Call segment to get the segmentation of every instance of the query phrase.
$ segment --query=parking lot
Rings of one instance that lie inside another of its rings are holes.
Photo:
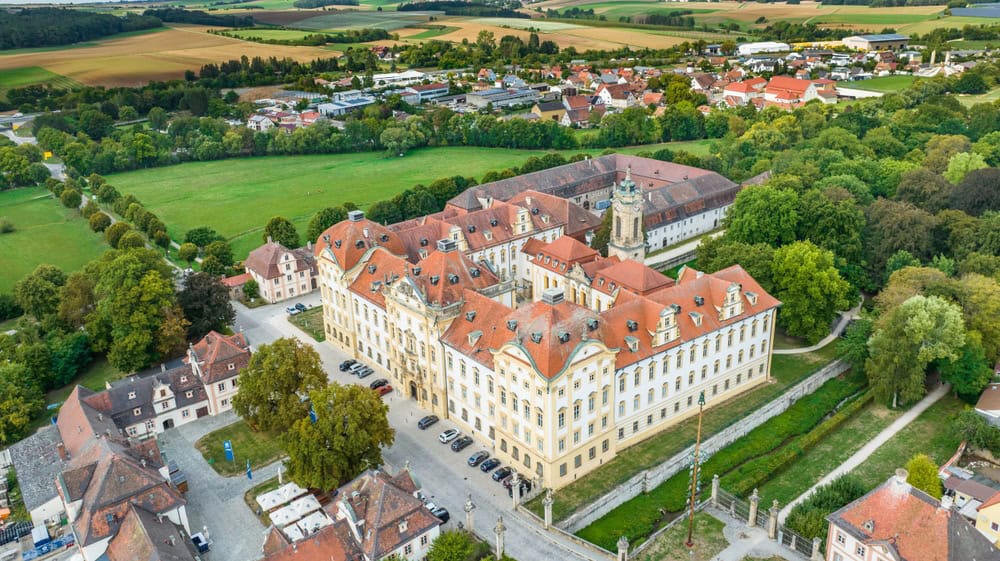
[[[474,513],[474,526],[476,533],[494,543],[494,528],[500,515],[504,518],[506,552],[520,561],[550,561],[554,559],[597,559],[594,554],[570,541],[551,534],[533,524],[522,515],[513,511],[513,501],[502,484],[493,480],[490,474],[468,465],[467,459],[478,451],[485,451],[492,455],[493,451],[476,441],[459,452],[452,452],[449,445],[439,441],[440,432],[456,427],[447,420],[442,420],[425,430],[418,429],[417,422],[428,413],[396,390],[383,397],[389,405],[389,421],[396,430],[395,443],[382,453],[388,468],[393,472],[408,464],[431,502],[447,509],[452,517],[444,528],[452,528],[465,521],[464,503],[469,495],[476,506]],[[288,322],[286,308],[292,304],[285,303],[249,310],[237,304],[236,328],[244,330],[253,348],[285,336],[292,336],[314,345],[332,382],[369,385],[377,379],[390,377],[384,372],[377,371],[364,380],[340,371],[339,364],[349,358],[331,344],[315,342]],[[295,300],[311,307],[319,304],[319,293]]]

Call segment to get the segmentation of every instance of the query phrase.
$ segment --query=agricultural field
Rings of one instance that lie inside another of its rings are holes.
[[[362,11],[342,11],[338,12],[328,12],[303,19],[294,23],[294,27],[310,30],[337,30],[371,28],[384,29],[390,31],[421,23],[427,22],[430,16],[440,12],[384,12]]]
[[[0,70],[0,98],[4,98],[7,90],[14,88],[44,84],[60,88],[71,88],[80,84],[75,81],[37,66],[26,67],[6,70]]]
[[[0,56],[0,71],[32,67],[39,67],[57,75],[85,84],[115,86],[134,86],[146,84],[149,80],[163,80],[181,78],[186,70],[197,70],[204,64],[239,58],[244,55],[287,57],[305,61],[328,56],[330,52],[321,48],[272,45],[259,45],[236,39],[205,33],[206,27],[177,25],[158,32],[97,41],[91,46],[39,52],[19,52]]]
[[[852,88],[882,92],[896,92],[904,90],[910,87],[916,79],[914,76],[900,75],[888,76],[854,82],[844,86]]]
[[[44,188],[25,188],[0,192],[0,218],[8,218],[16,228],[14,232],[0,235],[0,289],[0,293],[9,293],[17,281],[40,264],[45,263],[55,265],[67,272],[75,271],[104,252],[108,247],[101,236],[90,231],[86,221],[74,210],[65,209]]]
[[[233,36],[242,39],[250,39],[252,38],[266,40],[274,40],[291,41],[300,40],[306,36],[314,32],[286,29],[278,29],[260,28],[258,29],[246,29],[230,31],[228,33]]]
[[[536,30],[544,33],[574,29],[577,29],[583,26],[570,23],[541,20],[534,20],[514,18],[497,18],[475,18],[473,22],[491,26],[527,30]]]
[[[448,26],[443,26],[445,27],[426,29],[418,28],[411,28],[410,31],[416,30],[418,32],[404,35],[405,39],[412,40],[424,40],[436,38],[458,30],[458,27]]]

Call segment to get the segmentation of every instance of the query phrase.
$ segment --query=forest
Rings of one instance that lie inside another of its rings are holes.
[[[0,10],[0,50],[64,45],[86,41],[120,33],[162,27],[162,20],[148,15],[128,14],[120,17],[114,15],[59,8],[27,8],[13,11]]]

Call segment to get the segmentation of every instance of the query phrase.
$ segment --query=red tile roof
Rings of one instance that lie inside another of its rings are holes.
[[[639,295],[647,295],[675,284],[674,280],[656,270],[634,260],[629,259],[603,269],[591,284],[592,287],[607,294],[612,294],[616,288],[624,288]]]
[[[227,287],[230,288],[243,285],[253,277],[248,273],[244,273],[231,277],[227,277],[222,279],[222,284]]]
[[[453,251],[435,251],[416,265],[420,268],[420,275],[414,275],[414,268],[409,269],[407,281],[414,284],[426,302],[441,306],[446,306],[460,301],[465,288],[481,291],[500,283],[496,275],[486,267],[475,263],[462,252],[455,250]]]
[[[316,241],[315,252],[316,257],[322,259],[331,259],[344,271],[352,269],[370,249],[380,245],[395,254],[402,256],[406,255],[406,250],[398,235],[386,227],[365,218],[358,220],[345,220],[325,230]]]
[[[278,529],[272,526],[269,531],[263,549],[264,561],[351,561],[361,559],[361,550],[351,532],[349,523],[345,520],[337,520],[332,524],[324,527],[315,533],[291,545]]]
[[[405,274],[407,270],[408,264],[406,260],[392,254],[383,248],[376,248],[348,289],[372,302],[381,309],[385,309],[384,290],[393,282]]]
[[[280,277],[286,274],[282,265],[290,262],[284,260],[287,255],[292,266],[291,271],[295,272],[311,270],[315,273],[315,259],[311,252],[311,248],[299,248],[290,250],[279,243],[271,241],[253,250],[244,262],[245,269],[256,273],[265,279],[271,279]]]
[[[786,76],[773,76],[766,86],[766,91],[776,95],[780,93],[788,94],[797,94],[800,98],[813,83],[808,80],[802,80]]]
[[[246,367],[250,358],[250,347],[243,333],[239,333],[229,336],[223,335],[213,330],[192,346],[192,351],[199,364],[203,381],[209,385],[220,380],[237,376],[240,370]],[[190,355],[185,358],[185,363],[190,363],[191,357]]]

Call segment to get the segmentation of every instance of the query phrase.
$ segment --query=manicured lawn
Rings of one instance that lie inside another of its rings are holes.
[[[806,452],[801,457],[762,486],[759,490],[762,505],[770,505],[772,500],[778,500],[780,505],[786,505],[807,490],[851,456],[902,414],[902,410],[891,410],[882,405],[872,403],[860,411],[852,418],[846,421],[832,433]]]
[[[695,442],[697,428],[697,418],[691,418],[619,452],[616,458],[561,489],[554,495],[553,516],[554,521],[564,520],[579,508],[593,501],[633,476],[662,462]],[[703,423],[703,437],[708,437],[721,431],[777,397],[787,388],[833,360],[837,353],[835,345],[831,344],[815,352],[797,355],[775,355],[772,360],[772,375],[774,382],[757,388],[746,394],[718,404],[712,403],[705,413]],[[540,496],[527,503],[528,508],[541,516],[543,512],[542,500]]]
[[[428,184],[437,179],[457,175],[481,177],[484,173],[519,166],[531,156],[542,156],[549,151],[516,150],[469,147],[445,147],[416,150],[401,158],[386,158],[381,152],[331,155],[262,157],[190,163],[110,175],[106,179],[124,193],[133,193],[166,223],[172,239],[182,240],[186,231],[199,226],[210,226],[231,241],[236,259],[241,259],[263,242],[261,232],[270,217],[281,215],[292,221],[303,235],[309,220],[320,208],[352,202],[364,209],[374,202],[387,199],[417,184]],[[664,148],[691,150],[698,146],[708,153],[707,141],[691,143],[669,143],[622,148],[619,152],[632,154]],[[601,149],[562,150],[567,157],[578,153],[598,155]]]
[[[844,87],[883,92],[895,92],[904,90],[911,86],[916,79],[914,76],[900,75],[894,75],[892,76],[879,77],[866,80],[852,82]]]
[[[698,264],[697,259],[695,259],[675,266],[662,272],[667,276],[676,280],[681,268],[685,267],[697,269]]]
[[[276,434],[252,431],[244,421],[240,420],[233,424],[208,434],[197,441],[196,446],[208,463],[220,474],[226,476],[241,475],[245,474],[247,458],[254,470],[278,460],[283,454]],[[231,440],[235,458],[233,462],[226,460],[223,445],[224,440]]]
[[[76,270],[102,254],[108,247],[101,236],[90,231],[86,221],[74,210],[66,209],[43,188],[26,188],[0,192],[0,218],[11,219],[16,229],[13,233],[0,234],[0,287],[0,293],[10,292],[17,281],[43,263],[56,265],[68,273]]]
[[[635,558],[638,561],[709,561],[729,545],[723,533],[724,523],[704,512],[697,512],[694,517],[694,526],[693,537],[694,547],[689,549],[686,545],[689,525],[686,520],[678,523],[662,534]]]
[[[916,454],[924,453],[931,457],[936,464],[941,465],[956,452],[960,440],[951,429],[951,419],[963,410],[966,404],[949,394],[925,411],[920,416],[894,436],[859,466],[850,472],[860,477],[867,488],[873,488],[885,481],[894,474],[896,469],[901,468]]]
[[[304,312],[288,317],[288,321],[315,339],[316,341],[321,342],[325,340],[324,327],[322,312],[322,307],[316,306]]]

